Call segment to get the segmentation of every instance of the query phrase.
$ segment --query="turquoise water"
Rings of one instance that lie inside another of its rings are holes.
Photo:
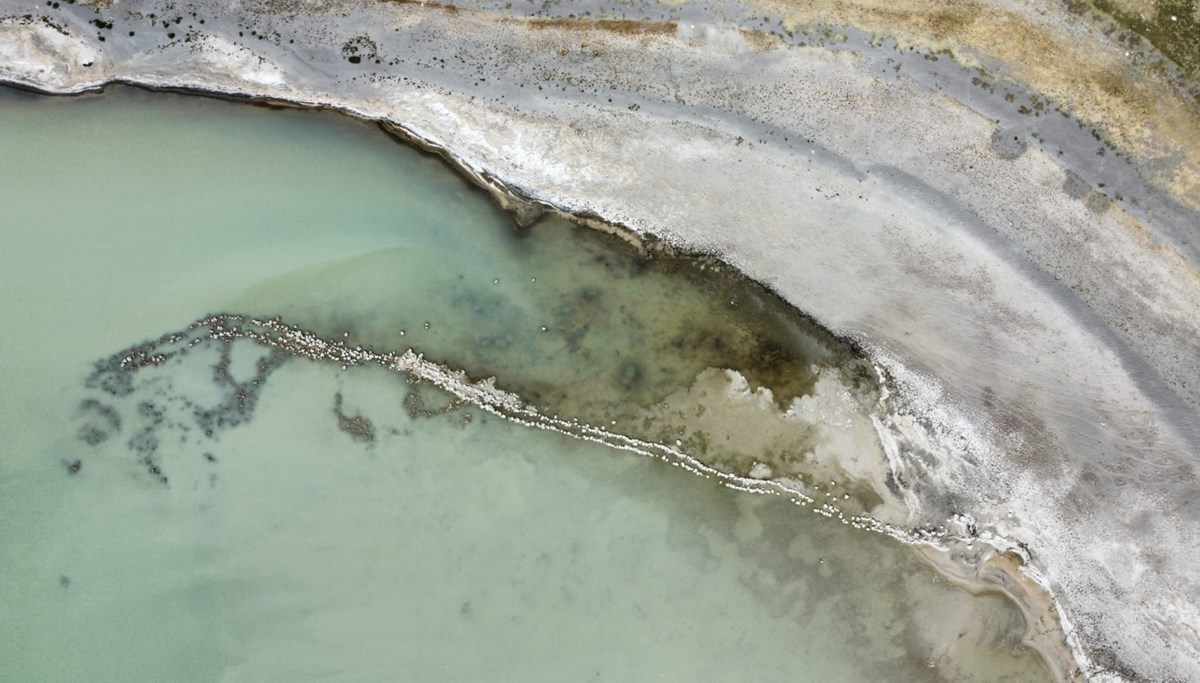
[[[201,335],[165,343],[179,354],[133,371],[115,365],[130,348],[220,311],[273,316],[329,339],[386,351],[414,350],[516,393],[541,407],[703,452],[708,460],[736,470],[752,462],[784,467],[791,456],[757,452],[789,443],[814,452],[793,474],[814,477],[825,428],[746,417],[781,410],[795,397],[815,396],[822,377],[858,378],[847,351],[794,317],[766,294],[693,261],[647,260],[613,240],[552,220],[518,235],[484,198],[432,159],[392,143],[373,128],[334,116],[262,109],[196,98],[118,91],[102,97],[51,99],[8,93],[0,97],[0,267],[4,392],[0,392],[0,515],[5,529],[0,561],[0,679],[37,681],[108,680],[1033,680],[1047,677],[1037,657],[1019,645],[1022,617],[1003,599],[953,588],[891,539],[836,524],[782,499],[734,491],[663,462],[512,423],[391,370],[312,361],[244,337],[224,342]],[[727,390],[725,376],[708,368],[732,368],[775,393],[731,408],[705,393]],[[749,420],[779,437],[763,444],[726,427]],[[846,504],[871,509],[873,495],[856,490]]]

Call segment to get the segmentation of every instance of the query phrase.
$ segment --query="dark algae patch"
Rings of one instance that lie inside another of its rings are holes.
[[[118,412],[113,408],[95,399],[85,399],[80,406],[81,424],[77,430],[77,434],[80,440],[89,445],[95,446],[105,441],[121,429],[121,421]]]
[[[125,427],[130,436],[124,444],[125,450],[145,473],[165,486],[171,482],[167,473],[170,465],[164,461],[182,445],[191,443],[204,444],[215,442],[223,432],[246,424],[253,418],[259,398],[269,378],[289,356],[279,349],[263,349],[254,360],[251,374],[239,380],[231,371],[232,352],[231,343],[215,341],[200,349],[193,350],[182,342],[187,334],[175,333],[124,350],[94,364],[94,369],[84,382],[84,388],[95,393],[97,397],[84,399],[77,414],[79,440],[97,449]],[[176,388],[173,370],[188,354],[208,361],[210,383],[203,402]],[[347,420],[356,437],[369,432],[370,423],[362,424],[362,418],[347,416]],[[82,458],[63,462],[69,474],[77,474],[83,466]],[[203,457],[209,464],[218,460],[211,452],[204,452]],[[218,335],[225,329],[216,323],[213,334]]]
[[[1096,7],[1133,32],[1148,41],[1161,53],[1177,65],[1193,79],[1200,79],[1200,20],[1197,16],[1197,4],[1195,0],[1162,0],[1155,3],[1155,12],[1150,17],[1125,11],[1111,0],[1092,0]]]
[[[453,252],[430,253],[430,278],[415,278],[413,255],[405,250],[375,252],[272,286],[278,295],[259,300],[248,313],[264,319],[276,316],[325,338],[346,339],[378,351],[415,351],[477,379],[495,377],[499,388],[513,392],[545,412],[595,422],[625,419],[691,385],[699,374],[711,368],[737,370],[755,387],[768,388],[780,409],[812,390],[815,365],[839,365],[857,357],[853,348],[819,328],[765,287],[755,284],[707,255],[680,253],[665,246],[638,247],[619,236],[604,233],[553,215],[519,231],[505,225],[475,229],[498,231],[485,240],[495,252],[479,256]],[[329,292],[354,292],[354,296],[332,296]]]
[[[376,437],[373,423],[365,417],[359,414],[348,414],[343,409],[344,398],[342,392],[335,393],[334,412],[337,419],[339,429],[356,441],[364,443],[373,443]]]

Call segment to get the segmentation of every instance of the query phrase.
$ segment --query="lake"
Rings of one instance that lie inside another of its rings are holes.
[[[330,113],[275,110],[203,98],[116,88],[103,95],[58,99],[0,90],[0,329],[3,333],[0,451],[0,679],[25,681],[276,680],[1036,680],[1050,677],[1037,654],[1020,644],[1025,621],[1007,598],[955,588],[896,540],[818,515],[788,497],[740,491],[669,458],[647,457],[569,428],[542,430],[387,363],[349,363],[283,342],[290,331],[390,360],[411,349],[469,385],[493,376],[496,386],[564,424],[587,424],[693,456],[706,467],[744,478],[782,476],[850,513],[875,513],[887,491],[871,481],[876,444],[863,412],[874,390],[852,352],[766,292],[702,258],[643,254],[622,240],[551,217],[523,231],[438,159],[398,144],[373,126]]]

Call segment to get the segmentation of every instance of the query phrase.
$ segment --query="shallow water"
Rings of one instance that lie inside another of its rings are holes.
[[[948,585],[898,543],[818,517],[782,498],[737,492],[654,460],[512,423],[381,367],[350,368],[299,358],[242,338],[227,344],[200,336],[177,357],[133,371],[106,373],[105,359],[219,310],[275,317],[331,339],[388,351],[408,348],[496,383],[537,405],[640,436],[677,442],[732,470],[767,461],[813,483],[817,465],[869,444],[856,419],[871,393],[844,348],[793,317],[768,295],[693,261],[647,261],[614,240],[550,220],[519,236],[482,196],[428,157],[394,144],[370,127],[340,118],[121,90],[100,98],[49,99],[11,93],[0,95],[0,221],[4,392],[0,392],[0,514],[6,533],[0,548],[0,678],[22,680],[496,679],[1033,680],[1047,676],[1036,656],[1019,646],[1022,618],[999,596],[974,596]],[[738,382],[711,368],[732,368],[774,394],[730,391]],[[856,491],[847,503],[871,509],[872,495]],[[753,423],[756,442],[732,429]]]

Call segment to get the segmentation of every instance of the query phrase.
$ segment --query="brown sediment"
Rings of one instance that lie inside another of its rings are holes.
[[[624,19],[600,18],[596,19],[552,17],[548,18],[516,19],[512,21],[537,29],[551,28],[577,30],[600,31],[623,35],[672,35],[676,32],[678,25],[676,21],[648,21]]]
[[[628,19],[577,17],[547,17],[517,18],[501,15],[494,15],[497,20],[537,29],[595,30],[624,35],[657,34],[673,34],[677,26],[675,21],[643,21]],[[478,10],[461,8],[453,4],[434,0],[377,0],[385,4],[405,5],[440,11],[453,16],[464,11],[479,15],[485,14]]]
[[[457,6],[452,4],[434,1],[414,0],[379,0],[379,2],[384,3],[402,5],[414,5],[430,9],[439,10],[452,15],[457,14],[462,10]]]
[[[1157,0],[1153,2],[1124,0],[1090,0],[1093,6],[1138,36],[1145,39],[1161,53],[1170,59],[1194,79],[1200,80],[1200,8],[1194,0]],[[1076,0],[1076,4],[1083,4],[1082,0]]]
[[[1025,628],[1022,643],[1038,652],[1057,680],[1073,682],[1084,681],[1087,677],[1079,662],[1069,637],[1064,628],[1058,605],[1050,593],[1028,573],[1025,558],[1011,550],[990,552],[984,561],[973,567],[954,559],[946,549],[930,545],[920,544],[912,546],[920,558],[957,586],[975,595],[992,592],[1001,594],[1017,606],[1025,620]]]
[[[920,0],[873,0],[851,3],[840,0],[819,0],[799,6],[785,0],[758,0],[762,5],[785,16],[784,27],[791,32],[807,26],[847,26],[933,49],[952,49],[956,59],[967,64],[972,54],[1004,64],[1006,75],[1055,102],[1083,122],[1103,132],[1102,136],[1149,168],[1162,161],[1174,170],[1149,172],[1150,181],[1194,210],[1200,210],[1200,135],[1200,106],[1183,98],[1169,80],[1154,69],[1122,57],[1114,40],[1109,51],[1081,46],[1070,40],[1065,29],[1053,30],[1017,14],[973,0],[941,0],[933,3]],[[1064,6],[1064,17],[1075,20]]]
[[[762,52],[782,47],[783,43],[777,35],[770,33],[742,28],[744,29],[739,29],[740,35],[752,48],[756,52]]]
[[[449,3],[418,0],[377,0],[381,3],[412,6],[439,11],[452,15],[465,11],[480,16],[491,16],[496,20],[522,28],[543,29],[561,29],[575,31],[597,31],[627,36],[646,35],[672,35],[677,31],[678,23],[674,21],[639,20],[601,17],[539,17],[521,18],[497,14],[493,15],[475,9],[464,9]]]

